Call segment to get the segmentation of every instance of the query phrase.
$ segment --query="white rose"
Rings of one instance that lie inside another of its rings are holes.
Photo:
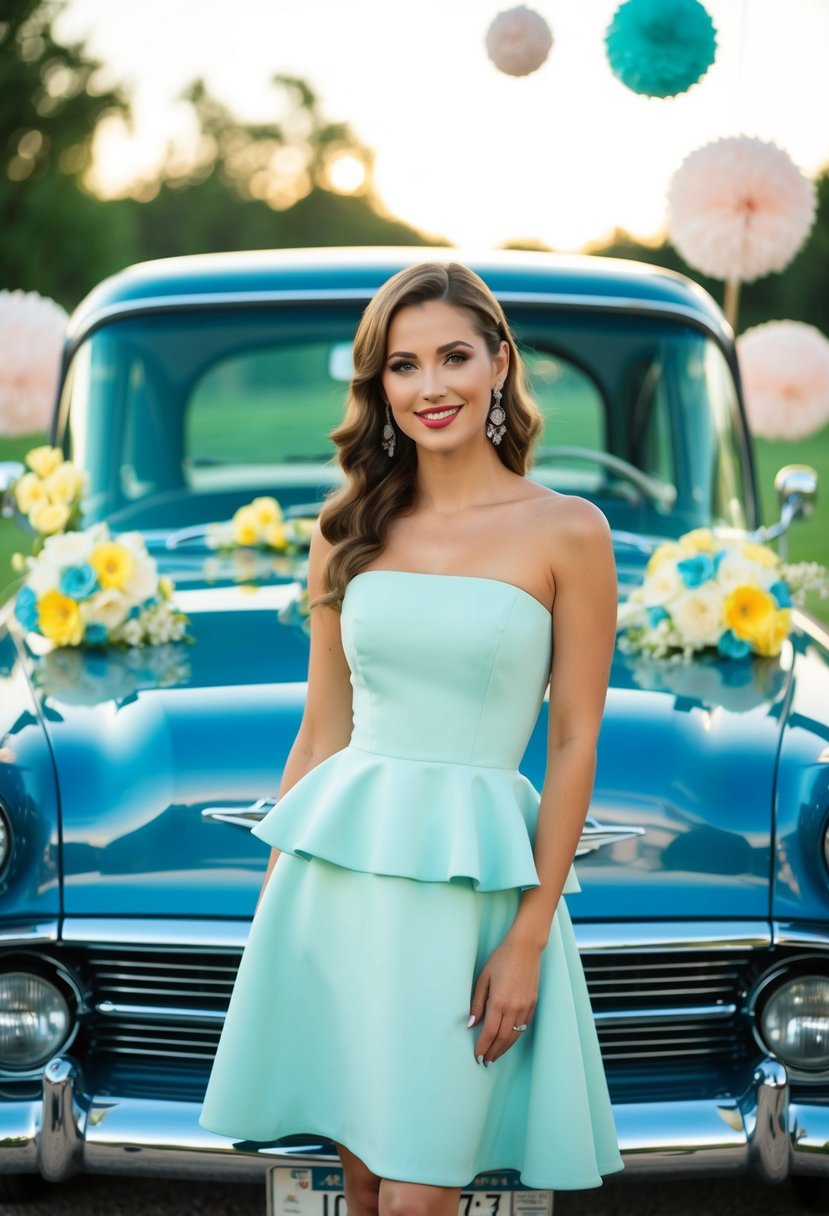
[[[34,592],[39,597],[47,592],[57,588],[61,571],[59,566],[40,555],[31,567],[26,579],[26,583]]]
[[[764,576],[766,571],[733,550],[727,554],[720,562],[717,571],[716,580],[722,590],[727,592],[738,586],[749,584],[753,585],[759,583],[763,586],[767,585]],[[776,574],[770,581],[776,581]]]
[[[71,566],[80,565],[87,562],[93,547],[92,541],[88,534],[82,531],[73,531],[49,536],[44,543],[42,552],[46,559],[58,566]]]
[[[670,606],[673,622],[685,641],[696,646],[713,645],[718,642],[725,625],[723,617],[723,598],[722,589],[708,581],[698,587],[689,589],[675,599]]]
[[[141,604],[148,598],[156,594],[158,582],[157,565],[156,561],[145,553],[141,554],[132,549],[135,554],[134,568],[131,575],[124,585],[124,592],[134,603]]]
[[[116,629],[125,621],[130,609],[130,602],[120,589],[108,588],[95,593],[83,606],[83,614],[86,623],[92,623],[104,625],[109,633]]]
[[[658,564],[654,570],[646,576],[643,584],[644,600],[649,606],[665,605],[684,589],[684,585],[674,562],[667,560]]]

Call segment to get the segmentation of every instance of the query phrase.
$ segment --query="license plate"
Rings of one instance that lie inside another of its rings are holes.
[[[290,1166],[270,1166],[267,1176],[267,1216],[348,1216],[343,1188],[344,1180],[342,1166],[321,1165],[308,1167]],[[553,1192],[533,1190],[523,1186],[516,1171],[499,1171],[478,1175],[460,1194],[458,1216],[553,1216]]]

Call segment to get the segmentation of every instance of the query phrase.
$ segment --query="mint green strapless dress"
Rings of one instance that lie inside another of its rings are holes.
[[[551,614],[533,595],[511,583],[480,577],[374,570],[352,577],[342,605],[341,630],[353,688],[354,731],[348,745],[311,769],[251,831],[281,852],[250,928],[199,1118],[202,1127],[240,1140],[269,1141],[291,1134],[320,1134],[347,1146],[381,1177],[444,1186],[467,1186],[478,1173],[513,1168],[527,1187],[546,1190],[592,1188],[623,1166],[593,1015],[566,901],[560,899],[541,960],[538,1002],[528,1029],[505,1054],[484,1068],[473,1055],[481,1024],[466,1029],[472,993],[479,972],[514,920],[522,890],[540,885],[533,852],[540,794],[518,768],[542,705],[552,654]],[[563,893],[573,895],[581,889],[572,866]]]

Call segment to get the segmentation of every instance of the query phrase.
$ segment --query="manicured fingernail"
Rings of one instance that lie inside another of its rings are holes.
[[[483,1055],[480,1055],[476,1057],[478,1063],[481,1064],[483,1063],[483,1059],[484,1059]]]
[[[467,1023],[467,1028],[471,1027],[475,1023],[476,1019],[476,1015],[472,1014],[469,1019]]]

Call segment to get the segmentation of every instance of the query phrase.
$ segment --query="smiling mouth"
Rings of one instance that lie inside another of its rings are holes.
[[[431,420],[435,420],[447,417],[459,411],[462,406],[458,405],[456,406],[427,411],[415,411],[419,416],[427,418]]]

